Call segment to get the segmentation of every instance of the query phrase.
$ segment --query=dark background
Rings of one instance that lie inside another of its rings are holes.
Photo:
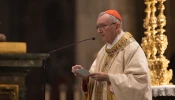
[[[0,23],[1,21],[0,29],[0,33],[6,34],[7,41],[20,42],[27,42],[27,53],[46,53],[52,50],[75,42],[75,38],[76,36],[75,31],[76,13],[75,8],[76,10],[76,5],[75,0],[0,0]],[[58,52],[51,54],[48,60],[47,73],[47,82],[52,86],[53,90],[51,96],[51,100],[59,100],[58,96],[59,92],[57,88],[58,88],[59,84],[63,83],[68,85],[68,96],[68,100],[72,100],[72,92],[73,84],[75,80],[73,75],[71,72],[71,66],[75,64],[75,59],[74,61],[75,55],[75,47],[73,46],[68,48],[67,48]],[[167,26],[165,27],[167,31],[166,34],[168,38],[169,45],[165,53],[168,59],[172,58],[174,53],[174,39],[175,35],[174,34],[175,12],[173,4],[175,4],[175,0],[167,0],[165,4],[167,8],[165,11],[165,15],[167,16]],[[143,22],[145,15],[144,11],[145,7],[143,0],[135,0],[136,14],[137,24],[136,22],[137,32],[137,36],[136,40],[141,44],[141,39],[144,35]],[[27,86],[35,89],[27,92],[31,95],[28,95],[28,100],[40,100],[33,91],[37,91],[37,87],[42,84],[40,80],[28,81],[33,79],[34,76],[39,78],[43,76],[38,76],[41,72],[37,70],[33,70],[27,77]],[[173,64],[171,64],[175,62],[173,58],[170,65],[170,69],[174,69]]]

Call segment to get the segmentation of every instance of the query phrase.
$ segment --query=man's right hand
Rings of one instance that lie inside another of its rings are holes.
[[[83,76],[75,71],[75,70],[80,69],[85,69],[80,65],[74,65],[76,66],[72,66],[72,71],[74,74],[74,75],[83,79],[87,82],[88,82],[88,75],[87,77]]]

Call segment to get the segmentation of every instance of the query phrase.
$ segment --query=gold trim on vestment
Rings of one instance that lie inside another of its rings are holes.
[[[121,51],[123,49],[132,42],[135,41],[135,40],[132,35],[128,32],[126,32],[122,37],[111,49],[107,49],[107,45],[106,43],[105,49],[109,56],[112,56],[117,52]]]
[[[110,67],[112,64],[115,58],[120,51],[121,51],[132,42],[135,41],[135,40],[132,35],[128,32],[126,32],[122,37],[111,49],[107,49],[107,45],[106,43],[105,49],[108,55],[105,60],[104,66],[102,72],[108,72],[110,68]]]

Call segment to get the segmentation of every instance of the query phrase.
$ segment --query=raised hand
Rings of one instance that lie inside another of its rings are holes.
[[[74,65],[76,66],[72,66],[72,72],[73,72],[75,76],[82,78],[86,81],[88,82],[88,76],[83,76],[75,71],[76,70],[81,69],[85,69],[80,65]]]

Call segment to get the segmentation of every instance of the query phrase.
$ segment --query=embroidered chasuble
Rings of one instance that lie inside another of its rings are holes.
[[[142,49],[129,32],[126,32],[119,40],[111,49],[108,49],[107,46],[108,44],[104,45],[98,53],[97,57],[93,63],[89,71],[92,72],[103,72],[108,73],[110,82],[102,81],[97,81],[90,78],[89,77],[89,81],[87,85],[87,92],[84,92],[85,100],[152,100],[152,95],[151,91],[149,73],[147,61],[144,53]]]

